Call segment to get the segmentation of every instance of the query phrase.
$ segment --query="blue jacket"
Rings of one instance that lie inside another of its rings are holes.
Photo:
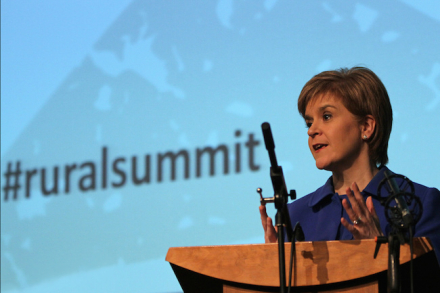
[[[342,205],[342,199],[347,198],[347,195],[338,195],[334,190],[331,176],[325,184],[314,192],[307,195],[289,204],[288,208],[291,221],[293,227],[299,221],[303,229],[306,241],[348,240],[353,239],[353,235],[342,225],[340,220],[342,216],[350,222],[351,222]],[[420,198],[423,208],[423,213],[420,219],[415,226],[414,237],[426,236],[430,238],[438,256],[440,249],[440,191],[435,188],[429,188],[420,184],[414,183],[415,194]],[[366,201],[367,196],[373,195],[373,202],[377,214],[379,218],[382,231],[386,235],[392,231],[391,225],[387,221],[385,214],[385,209],[378,200],[374,198],[377,194],[377,190],[380,183],[384,178],[384,171],[389,169],[383,166],[375,176],[361,193]],[[389,194],[387,190],[383,187],[381,190],[381,197],[386,198]],[[405,181],[397,179],[396,180],[402,190],[405,185]]]

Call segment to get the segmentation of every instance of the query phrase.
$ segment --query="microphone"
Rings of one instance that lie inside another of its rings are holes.
[[[265,145],[268,152],[272,168],[276,169],[278,168],[278,164],[274,150],[275,148],[274,140],[272,134],[271,130],[270,125],[268,122],[264,122],[261,126],[263,134]]]
[[[403,226],[403,228],[406,228],[411,227],[409,226],[413,224],[413,217],[411,213],[403,196],[402,195],[404,192],[401,191],[398,185],[392,176],[393,176],[390,171],[386,170],[385,170],[384,174],[389,186],[390,186],[391,190],[391,196],[395,199],[397,206],[398,210],[402,216]]]

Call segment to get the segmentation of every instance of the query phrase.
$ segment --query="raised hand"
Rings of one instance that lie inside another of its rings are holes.
[[[345,218],[341,218],[341,222],[344,227],[353,234],[355,239],[369,239],[383,235],[380,225],[372,200],[371,196],[367,198],[365,203],[356,183],[352,183],[352,190],[349,188],[345,189],[349,203],[345,198],[342,202],[342,204],[352,222],[352,224],[348,222]]]

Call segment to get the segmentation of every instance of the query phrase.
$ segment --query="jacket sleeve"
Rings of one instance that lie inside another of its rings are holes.
[[[422,201],[423,211],[422,215],[420,219],[416,224],[414,236],[417,237],[429,237],[433,245],[440,265],[440,191],[435,188],[421,188],[418,186],[416,186],[416,195],[420,197],[421,201]]]

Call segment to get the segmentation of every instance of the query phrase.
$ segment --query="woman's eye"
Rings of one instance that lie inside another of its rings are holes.
[[[324,120],[329,120],[331,118],[331,114],[324,114],[323,116]]]
[[[311,122],[307,122],[306,124],[306,128],[310,128],[312,125],[312,123]]]

